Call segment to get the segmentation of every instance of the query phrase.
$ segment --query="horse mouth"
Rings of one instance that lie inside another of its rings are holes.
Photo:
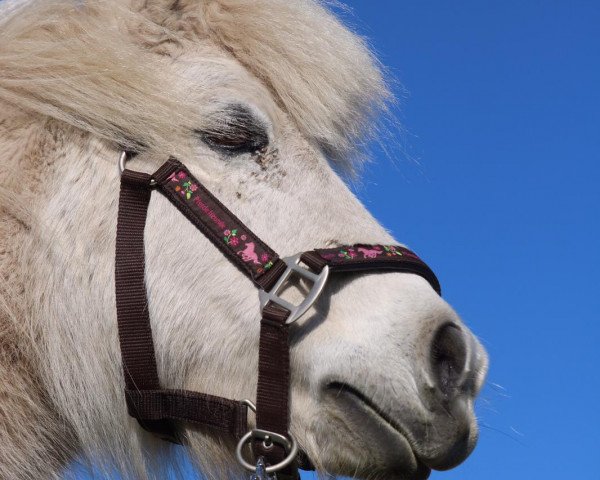
[[[367,396],[356,388],[343,382],[334,381],[327,384],[327,388],[337,396],[342,395],[351,400],[353,405],[372,417],[377,417],[379,421],[385,424],[401,438],[407,446],[414,462],[416,466],[414,475],[410,477],[413,480],[424,480],[428,478],[432,470],[419,459],[411,444],[410,437],[401,426]]]

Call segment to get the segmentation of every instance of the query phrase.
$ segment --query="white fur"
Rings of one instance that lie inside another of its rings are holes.
[[[128,479],[162,478],[172,449],[141,430],[125,409],[114,299],[114,242],[118,190],[117,143],[148,147],[130,166],[150,172],[163,161],[165,152],[175,152],[213,193],[282,256],[317,247],[357,242],[394,242],[333,172],[321,150],[343,159],[386,93],[369,51],[316,2],[206,0],[201,2],[146,2],[127,7],[109,2],[38,2],[1,24],[5,37],[0,45],[0,100],[5,102],[0,117],[0,274],[0,348],[0,420],[0,478],[59,478],[62,466],[76,455],[98,466],[108,478],[115,470]],[[387,273],[333,279],[315,309],[294,327],[292,334],[291,432],[322,472],[401,479],[416,473],[414,452],[422,459],[436,459],[467,431],[471,449],[477,436],[472,403],[486,373],[486,354],[451,309],[418,275]],[[257,290],[167,201],[156,193],[151,200],[146,231],[148,296],[160,377],[165,387],[184,388],[238,399],[255,397],[259,316]],[[189,132],[198,128],[218,128],[224,104],[245,103],[268,125],[270,144],[267,153],[224,158],[210,149]],[[474,384],[448,406],[441,404],[428,363],[431,340],[439,326],[449,321],[462,326],[469,348],[468,373]],[[232,478],[240,473],[232,457],[232,443],[186,426],[191,455],[208,478]],[[360,389],[403,428],[402,436],[376,416],[326,388],[331,381],[343,381]],[[3,412],[12,404],[19,415]],[[261,50],[270,44],[277,52]]]

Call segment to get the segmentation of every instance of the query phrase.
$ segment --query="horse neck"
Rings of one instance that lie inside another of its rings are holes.
[[[61,470],[71,457],[72,435],[49,401],[41,379],[32,326],[29,322],[24,277],[19,256],[20,248],[28,239],[31,217],[27,207],[30,199],[38,187],[38,179],[43,173],[35,151],[42,152],[44,123],[13,112],[4,107],[0,123],[0,342],[0,423],[3,427],[0,431],[0,478],[59,478]]]
[[[160,462],[170,450],[162,444],[149,439],[142,450],[140,439],[133,433],[120,397],[111,392],[120,389],[117,373],[110,375],[111,386],[99,385],[107,377],[97,373],[105,369],[100,360],[89,362],[79,360],[74,356],[95,358],[89,344],[81,344],[78,352],[73,352],[68,334],[54,329],[58,323],[55,312],[68,302],[66,298],[55,298],[45,284],[52,281],[46,277],[53,267],[51,257],[63,258],[54,276],[60,278],[73,245],[67,243],[53,232],[55,226],[44,219],[43,208],[55,195],[65,171],[78,175],[94,164],[112,157],[112,149],[90,135],[50,119],[3,111],[0,104],[0,249],[0,421],[4,428],[0,429],[0,478],[22,479],[41,478],[63,478],[64,467],[75,458],[92,462],[100,473],[110,479],[118,472],[125,478],[165,478],[164,466]],[[65,357],[72,359],[77,368],[64,372]],[[39,299],[50,299],[51,308]],[[80,292],[83,297],[90,293]]]

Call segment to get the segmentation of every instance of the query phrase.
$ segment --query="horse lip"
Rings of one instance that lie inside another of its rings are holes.
[[[393,420],[377,405],[366,395],[356,388],[343,382],[337,382],[335,381],[328,384],[327,387],[339,393],[345,393],[355,397],[372,410],[394,429],[408,440],[410,440],[410,437],[398,423]]]
[[[333,390],[338,394],[343,393],[352,397],[353,397],[372,411],[386,423],[396,432],[400,434],[406,441],[410,447],[413,456],[417,465],[417,470],[425,474],[424,479],[428,478],[431,471],[431,468],[422,461],[417,454],[412,444],[411,438],[399,424],[392,419],[366,395],[356,388],[346,383],[338,381],[332,381],[327,384],[326,389]]]

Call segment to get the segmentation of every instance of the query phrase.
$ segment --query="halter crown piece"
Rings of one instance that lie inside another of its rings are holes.
[[[295,480],[299,478],[298,468],[311,469],[311,463],[289,432],[289,353],[288,334],[290,325],[310,309],[321,293],[330,275],[355,272],[391,271],[412,273],[424,277],[437,293],[441,294],[439,282],[430,268],[411,251],[401,246],[360,244],[335,248],[317,249],[282,258],[247,227],[201,184],[181,162],[171,158],[152,175],[125,169],[126,156],[124,152],[120,157],[121,183],[117,227],[115,277],[117,316],[128,412],[145,429],[168,441],[180,443],[177,426],[178,422],[185,422],[237,440],[236,456],[241,465],[254,474],[255,480],[268,479],[276,472],[279,480]],[[249,400],[238,401],[196,392],[162,388],[159,380],[149,315],[145,281],[144,229],[152,190],[158,190],[258,288],[261,314],[256,404]],[[299,305],[293,305],[278,295],[292,276],[300,277],[313,285]],[[256,428],[248,429],[247,412],[249,408],[256,413]]]

